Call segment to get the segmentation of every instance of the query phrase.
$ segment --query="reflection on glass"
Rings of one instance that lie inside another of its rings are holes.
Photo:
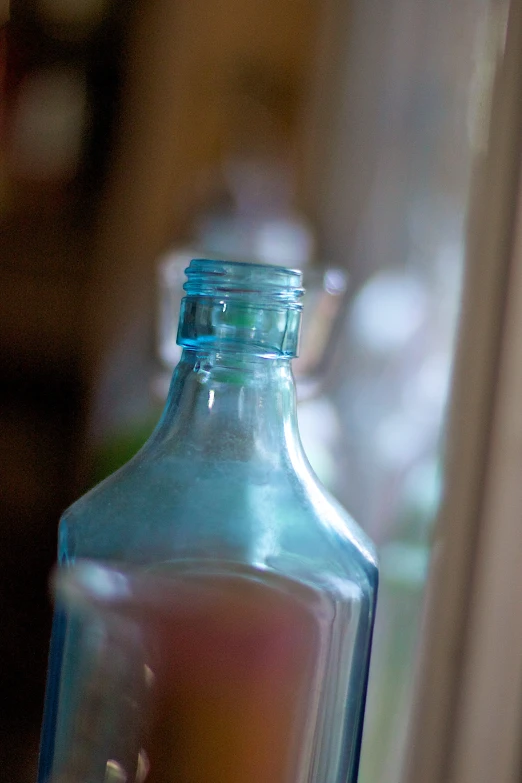
[[[57,575],[58,597],[76,628],[76,662],[64,686],[68,692],[69,714],[59,739],[52,783],[103,783],[121,781],[213,783],[293,783],[298,780],[347,780],[347,773],[338,767],[336,757],[340,750],[337,721],[333,723],[329,705],[349,689],[350,646],[338,631],[341,618],[350,619],[353,611],[346,602],[306,584],[251,568],[209,572],[208,567],[164,566],[154,571],[117,570],[86,561]],[[356,596],[340,579],[339,587],[347,602]],[[335,676],[336,688],[323,688],[324,680]]]

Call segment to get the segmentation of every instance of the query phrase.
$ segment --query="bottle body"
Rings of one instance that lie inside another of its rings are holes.
[[[163,629],[179,652],[165,676],[163,719],[158,721],[156,747],[177,749],[152,765],[148,780],[159,783],[175,778],[170,765],[178,765],[179,780],[195,783],[212,778],[217,783],[246,781],[352,783],[356,780],[377,588],[377,570],[371,545],[346,513],[322,490],[303,453],[296,429],[293,380],[288,358],[230,352],[198,345],[186,348],[174,374],[166,410],[153,436],[133,460],[69,508],[60,524],[59,559],[65,566],[84,558],[119,563],[166,573],[189,595],[191,586],[206,598],[187,620],[186,612]],[[40,780],[59,769],[67,747],[67,681],[75,676],[75,631],[58,625],[51,658],[48,704]],[[176,744],[161,741],[176,714]]]

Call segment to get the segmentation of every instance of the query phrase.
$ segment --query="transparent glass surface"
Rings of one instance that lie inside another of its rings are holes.
[[[164,719],[180,710],[181,732],[190,732],[194,745],[186,748],[184,781],[221,780],[319,781],[323,783],[354,783],[357,775],[378,574],[372,545],[348,514],[326,493],[311,470],[301,446],[296,423],[295,387],[289,362],[296,351],[301,299],[300,273],[281,268],[210,261],[193,261],[188,271],[178,337],[184,351],[173,378],[165,411],[152,437],[130,462],[79,500],[64,515],[60,525],[59,562],[70,566],[84,559],[116,563],[165,574],[184,597],[184,614],[165,625],[162,643],[177,649],[172,672],[163,676],[182,686],[177,705],[165,694]],[[42,748],[40,781],[66,768],[81,671],[82,628],[58,608],[52,653]],[[260,693],[241,684],[242,677],[252,684],[256,649],[266,670]],[[245,743],[254,742],[251,755],[239,742],[233,727],[239,719]],[[212,747],[218,747],[222,766],[211,767]],[[282,688],[296,691],[281,703]],[[204,776],[196,759],[208,759]],[[150,780],[169,781],[167,772]],[[242,651],[234,663],[232,648]]]

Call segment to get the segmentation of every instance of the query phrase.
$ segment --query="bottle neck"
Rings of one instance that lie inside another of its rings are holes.
[[[280,357],[266,358],[252,354],[227,351],[185,349],[174,373],[164,414],[154,437],[155,447],[172,456],[179,455],[186,459],[210,461],[261,462],[276,468],[302,454],[297,425],[294,381],[289,359]]]

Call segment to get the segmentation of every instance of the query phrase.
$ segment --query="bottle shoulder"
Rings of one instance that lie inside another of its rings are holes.
[[[344,573],[350,571],[376,582],[377,562],[373,545],[353,519],[322,486],[311,471],[272,470],[268,467],[249,463],[198,463],[178,458],[156,460],[136,458],[91,490],[66,510],[60,524],[60,556],[67,558],[83,557],[136,562],[148,562],[171,559],[211,557],[272,564],[308,563],[311,571],[319,565]]]

